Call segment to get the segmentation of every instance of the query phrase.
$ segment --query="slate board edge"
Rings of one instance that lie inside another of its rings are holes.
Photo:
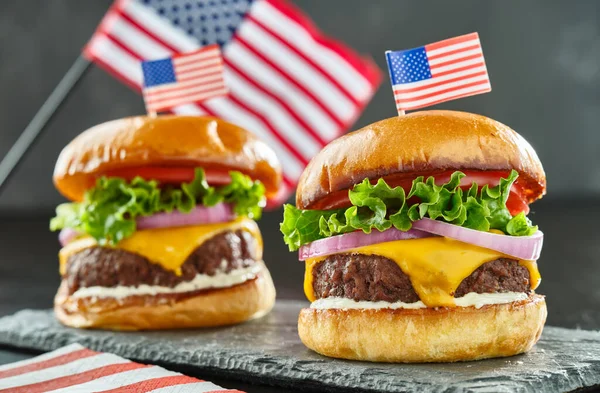
[[[137,361],[149,363],[169,364],[175,367],[181,366],[200,371],[215,372],[224,376],[231,376],[236,380],[256,381],[256,376],[260,375],[262,369],[254,364],[258,359],[251,359],[240,369],[240,364],[234,365],[225,365],[214,360],[219,357],[214,355],[214,351],[210,357],[205,353],[187,355],[177,354],[177,357],[166,360],[161,355],[161,351],[157,351],[150,348],[141,349],[126,345],[115,344],[85,335],[86,331],[67,328],[61,332],[53,334],[47,334],[36,331],[32,334],[24,334],[20,332],[3,329],[4,323],[18,320],[20,312],[10,316],[0,318],[0,345],[33,350],[50,351],[72,343],[79,343],[92,349],[113,353]],[[381,387],[376,387],[377,381],[364,377],[359,381],[352,379],[335,379],[331,376],[327,381],[323,379],[324,375],[320,374],[308,379],[306,374],[301,373],[301,378],[313,388],[322,387],[330,391],[338,391],[344,388],[358,388],[361,392],[376,391],[381,391]],[[593,368],[587,368],[583,370],[569,370],[566,380],[559,380],[556,387],[564,391],[570,391],[583,388],[589,389],[599,385],[585,386],[581,383],[587,379],[600,375],[600,363],[596,363]],[[300,375],[294,375],[294,370],[273,370],[265,384],[290,387],[289,379],[298,379]],[[551,327],[549,330],[575,332],[583,339],[598,340],[599,332]],[[438,390],[431,390],[438,392],[457,392],[472,391],[473,386],[453,386],[448,389]],[[23,310],[24,313],[31,312],[40,313],[53,320],[52,310]],[[386,392],[404,392],[409,386],[396,386],[388,388]],[[538,392],[539,386],[528,383],[522,391]],[[503,381],[489,381],[496,387],[502,387],[498,383]],[[323,358],[322,362],[326,363],[328,358]],[[246,375],[240,378],[240,373]]]

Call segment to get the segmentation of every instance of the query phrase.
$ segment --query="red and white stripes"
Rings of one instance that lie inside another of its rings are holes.
[[[183,393],[187,392],[204,393],[244,393],[237,390],[224,389],[212,383],[169,371],[157,366],[150,366],[132,362],[112,354],[95,352],[85,348],[78,344],[73,344],[34,358],[0,367],[0,393],[40,393],[44,392],[63,393],[90,392],[124,392]]]

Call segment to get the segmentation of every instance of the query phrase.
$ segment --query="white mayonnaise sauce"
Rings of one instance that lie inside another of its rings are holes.
[[[501,304],[510,303],[527,299],[529,295],[525,293],[521,292],[492,293],[480,294],[472,292],[455,299],[456,306],[465,307],[473,306],[478,309],[486,305]]]
[[[348,298],[332,297],[318,299],[310,305],[311,308],[320,309],[411,309],[426,308],[426,305],[420,301],[412,303],[377,301],[356,301]]]
[[[152,285],[126,286],[106,287],[96,286],[79,288],[72,296],[76,298],[90,297],[113,298],[121,299],[128,296],[139,295],[151,295],[180,293],[213,288],[223,288],[241,284],[256,277],[259,272],[265,268],[263,262],[258,262],[248,267],[233,270],[228,273],[219,272],[211,276],[203,274],[199,274],[193,279],[189,281],[181,283],[172,288],[163,286]]]
[[[355,301],[351,299],[334,297],[318,299],[309,306],[315,309],[415,309],[426,308],[426,305],[421,301],[412,303],[375,301]],[[462,297],[455,299],[455,304],[460,307],[468,307],[473,306],[478,309],[486,305],[509,303],[527,299],[528,295],[525,293],[516,292],[498,293],[488,293],[480,294],[472,292]]]

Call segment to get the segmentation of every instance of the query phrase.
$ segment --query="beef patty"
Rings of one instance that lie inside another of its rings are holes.
[[[413,287],[409,278],[393,260],[380,256],[356,254],[337,254],[328,257],[313,268],[313,290],[316,298],[341,297],[352,299],[358,301],[379,301],[412,303],[420,300]],[[530,282],[529,271],[515,260],[501,258],[484,264],[477,269],[460,284],[454,296],[459,298],[470,292],[482,293],[505,292],[528,292],[530,288]]]
[[[229,272],[234,269],[250,266],[258,259],[258,245],[255,238],[250,233],[239,230],[235,232],[230,231],[221,233],[206,241],[189,255],[181,268],[182,274],[178,276],[173,272],[165,269],[160,265],[152,262],[140,255],[120,249],[101,247],[94,247],[83,250],[69,257],[67,264],[66,273],[63,277],[67,282],[69,294],[73,293],[81,287],[101,286],[105,287],[128,286],[137,286],[143,284],[173,287],[182,282],[190,281],[198,274],[214,275],[218,272]]]
[[[481,266],[461,282],[454,295],[456,297],[461,297],[471,292],[482,293],[511,292],[529,292],[531,287],[529,270],[525,267],[521,265],[515,260],[503,258],[485,263]]]
[[[356,300],[375,301],[386,301],[391,302],[400,301],[408,303],[416,302],[420,299],[413,288],[408,276],[404,274],[395,262],[382,256],[355,254],[337,254],[328,257],[313,269],[313,285],[315,298],[342,297]]]

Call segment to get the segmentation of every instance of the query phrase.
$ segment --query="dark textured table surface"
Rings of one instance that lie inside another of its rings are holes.
[[[525,355],[472,362],[437,364],[378,364],[325,358],[309,350],[301,343],[296,331],[298,313],[308,302],[302,301],[279,300],[271,313],[263,318],[231,327],[174,331],[138,332],[111,332],[67,328],[58,323],[50,310],[25,310],[11,316],[0,318],[0,344],[43,350],[53,350],[75,342],[95,350],[112,353],[143,363],[157,364],[193,375],[211,374],[229,378],[257,381],[279,387],[281,392],[300,386],[310,392],[344,393],[348,391],[398,393],[412,391],[427,393],[463,393],[490,392],[553,393],[570,392],[581,388],[600,387],[600,332],[559,328],[546,326],[540,340],[532,350]]]
[[[543,280],[538,292],[546,295],[549,309],[548,325],[593,330],[600,330],[600,286],[597,281],[600,276],[600,264],[597,259],[600,252],[600,201],[542,201],[533,204],[531,218],[545,234],[544,248],[539,263]],[[47,231],[48,214],[26,217],[5,212],[0,218],[0,316],[8,315],[25,308],[45,309],[51,307],[53,297],[59,282],[56,254],[59,248],[55,235]],[[303,266],[295,260],[295,254],[288,253],[277,229],[281,212],[266,213],[260,224],[266,242],[265,259],[272,273],[278,292],[278,297],[282,299],[302,299],[302,280]],[[0,347],[0,364],[20,360],[36,353],[16,351]],[[245,389],[249,392],[267,392],[280,390],[254,385],[249,386],[240,381],[227,379],[220,381],[223,385]]]

